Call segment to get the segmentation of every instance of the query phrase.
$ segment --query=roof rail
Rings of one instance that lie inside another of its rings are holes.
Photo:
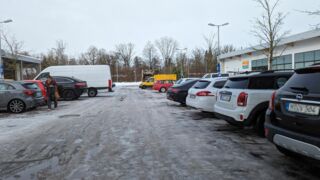
[[[311,66],[316,66],[320,65],[319,61],[318,63],[311,64],[313,65]]]
[[[279,69],[277,70],[269,70],[261,72],[262,73],[268,73],[281,72],[287,72],[294,71],[294,69]]]

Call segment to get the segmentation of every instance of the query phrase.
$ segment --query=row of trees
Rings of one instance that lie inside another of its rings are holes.
[[[140,56],[136,54],[136,50],[134,44],[130,43],[125,43],[116,45],[114,50],[108,51],[102,48],[98,48],[94,46],[90,46],[86,52],[80,54],[78,58],[69,58],[66,52],[66,44],[62,41],[57,41],[55,49],[54,47],[46,53],[41,55],[42,59],[42,68],[55,65],[74,65],[78,64],[83,65],[94,65],[105,64],[110,65],[111,71],[113,76],[116,81],[141,81],[141,74],[142,70],[152,70],[158,73],[176,73],[180,76],[200,76],[208,72],[216,72],[217,56],[218,49],[216,48],[214,36],[204,38],[206,46],[202,48],[196,48],[191,50],[183,49],[184,50],[179,49],[178,42],[172,38],[168,37],[163,37],[157,40],[153,43],[152,41],[147,42]],[[233,51],[236,49],[231,45],[222,46],[221,52],[225,53]]]

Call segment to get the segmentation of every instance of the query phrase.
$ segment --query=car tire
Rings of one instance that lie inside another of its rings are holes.
[[[161,87],[159,91],[159,92],[164,93],[166,92],[166,88],[165,87]]]
[[[93,88],[89,88],[88,91],[88,97],[96,97],[98,92],[97,91],[97,90]]]
[[[265,118],[266,110],[265,110],[263,111],[262,111],[258,114],[255,125],[254,124],[254,128],[257,134],[261,137],[265,137],[265,133],[264,128]]]
[[[278,150],[280,152],[285,155],[289,157],[296,158],[302,157],[303,156],[299,154],[284,148],[280,146],[276,145],[276,147]]]
[[[76,98],[76,95],[74,91],[72,90],[66,90],[64,91],[63,92],[63,98],[68,101],[73,100]]]
[[[8,103],[8,110],[12,113],[20,113],[25,111],[26,107],[25,103],[22,100],[16,99],[12,100]]]

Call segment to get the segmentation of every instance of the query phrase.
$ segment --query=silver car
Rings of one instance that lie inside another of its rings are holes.
[[[36,91],[31,89],[27,89],[23,87],[21,83],[13,81],[1,81],[0,79],[0,110],[5,110],[9,111],[13,113],[20,113],[28,109],[34,108],[38,105],[37,104],[34,97],[35,97]]]

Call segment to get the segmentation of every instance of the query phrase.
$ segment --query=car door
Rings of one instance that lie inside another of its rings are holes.
[[[9,85],[5,83],[0,83],[0,108],[2,109],[7,107],[8,102],[10,99],[10,92],[8,90]]]

